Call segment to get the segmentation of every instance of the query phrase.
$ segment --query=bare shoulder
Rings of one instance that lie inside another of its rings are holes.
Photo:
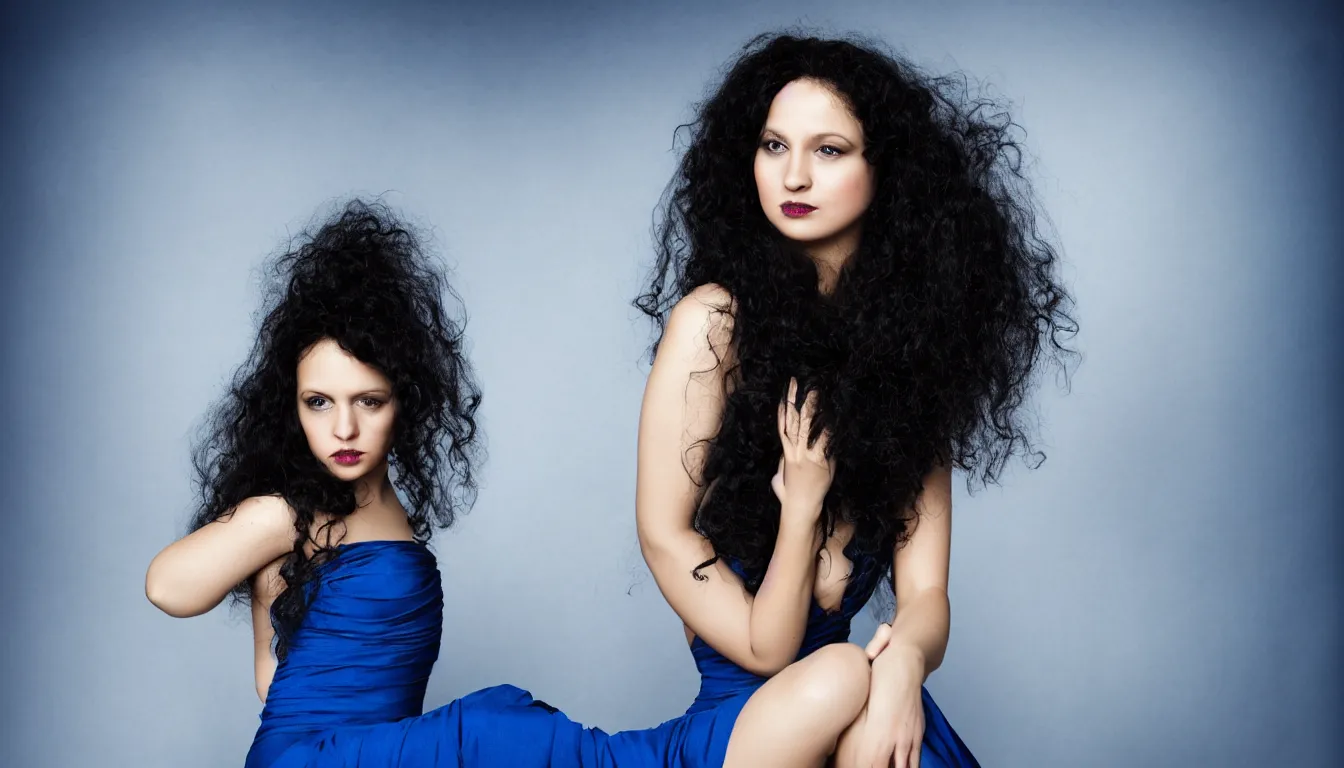
[[[281,495],[277,494],[251,496],[240,502],[234,509],[234,514],[245,516],[259,520],[265,520],[277,522],[292,523],[294,515],[292,508]]]
[[[236,523],[268,537],[273,535],[292,539],[294,527],[295,513],[283,497],[276,495],[260,495],[247,498],[234,507],[230,515],[222,520]]]
[[[716,283],[707,283],[694,288],[679,304],[684,303],[689,300],[720,310],[729,311],[735,306],[735,300],[727,289]]]
[[[695,288],[679,301],[673,308],[670,318],[687,320],[698,319],[703,323],[717,317],[715,322],[731,328],[732,317],[736,309],[735,299],[727,290],[718,284],[708,283]]]
[[[660,345],[660,356],[664,349],[683,359],[688,358],[697,359],[712,353],[715,358],[721,360],[727,352],[732,333],[736,304],[731,294],[718,284],[705,284],[696,288],[680,300],[672,309],[664,336]]]

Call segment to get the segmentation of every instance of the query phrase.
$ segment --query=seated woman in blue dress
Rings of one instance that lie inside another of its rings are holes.
[[[439,570],[425,543],[435,527],[445,527],[472,502],[478,441],[475,414],[481,396],[464,353],[462,328],[444,306],[452,292],[442,271],[412,232],[385,207],[353,201],[273,261],[266,310],[255,345],[210,419],[195,456],[201,499],[189,534],[155,556],[146,576],[146,596],[164,612],[179,618],[204,614],[232,594],[252,604],[257,692],[265,704],[247,766],[345,764],[350,755],[321,741],[337,734],[363,752],[368,765],[393,765],[403,750],[395,733],[375,728],[420,714],[427,681],[438,654],[443,602]]]
[[[1013,128],[1005,110],[958,92],[956,78],[932,79],[873,45],[777,34],[749,43],[698,112],[660,224],[658,257],[649,287],[636,304],[657,321],[661,332],[640,418],[637,511],[643,553],[663,593],[682,620],[706,682],[696,706],[718,710],[703,765],[750,766],[972,766],[978,764],[922,685],[942,661],[948,639],[952,469],[989,482],[1019,449],[1034,459],[1019,411],[1039,363],[1067,361],[1071,298],[1056,280],[1056,252],[1039,234]],[[897,610],[862,650],[846,644],[850,619],[882,580],[892,585]]]

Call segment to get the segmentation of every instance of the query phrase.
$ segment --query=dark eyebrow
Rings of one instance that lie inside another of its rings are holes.
[[[832,137],[851,145],[858,146],[857,142],[841,134],[833,132],[824,132],[808,138],[815,139],[824,139],[828,137]],[[767,127],[762,130],[762,139],[768,134],[782,139],[782,135],[778,130]]]
[[[371,396],[378,396],[386,398],[390,398],[392,393],[387,390],[380,387],[355,393],[352,397],[357,398]],[[319,396],[333,401],[335,398],[319,390],[311,388],[305,388],[301,391],[310,396]]]
[[[826,133],[820,134],[815,138],[835,137],[849,144],[856,144],[856,142],[849,138],[841,134],[830,132]]]

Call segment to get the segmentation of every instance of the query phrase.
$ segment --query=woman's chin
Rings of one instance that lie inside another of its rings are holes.
[[[778,232],[787,240],[799,246],[811,246],[825,242],[839,234],[833,229],[820,222],[811,222],[784,218],[786,219],[772,221]]]
[[[365,477],[370,472],[370,466],[366,461],[362,461],[358,464],[354,465],[344,465],[328,460],[325,464],[328,471],[333,477],[345,482],[355,482]]]

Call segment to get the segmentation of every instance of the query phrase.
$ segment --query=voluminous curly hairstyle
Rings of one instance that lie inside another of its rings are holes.
[[[699,286],[717,284],[732,296],[731,355],[714,370],[730,384],[721,426],[702,458],[700,487],[712,489],[695,513],[694,524],[720,556],[740,561],[754,593],[769,561],[778,530],[779,506],[769,484],[781,454],[775,412],[791,377],[819,395],[813,436],[827,428],[837,471],[822,512],[827,532],[841,519],[854,524],[856,548],[885,558],[914,531],[914,505],[928,472],[941,465],[960,467],[971,481],[995,482],[1009,456],[1019,453],[1038,464],[1045,457],[1031,446],[1021,409],[1041,361],[1064,363],[1075,354],[1061,343],[1076,332],[1069,294],[1056,280],[1057,253],[1038,229],[1035,207],[1023,173],[1016,128],[1004,108],[966,93],[965,78],[930,77],[871,43],[771,34],[748,43],[689,127],[690,141],[668,190],[656,226],[657,256],[649,284],[634,304],[656,321],[659,342],[672,306]],[[861,241],[828,296],[819,293],[817,266],[773,227],[761,211],[752,168],[772,99],[784,85],[801,77],[822,82],[840,96],[864,129],[865,157],[875,171],[873,202],[863,217]]]
[[[269,264],[267,294],[259,334],[247,360],[238,370],[226,395],[209,416],[193,455],[200,501],[191,530],[229,515],[235,506],[251,496],[281,495],[295,512],[295,545],[280,569],[286,587],[271,606],[277,655],[283,659],[308,607],[319,565],[337,555],[326,535],[312,535],[319,514],[335,523],[356,509],[353,484],[335,478],[310,451],[298,417],[297,368],[302,353],[326,338],[390,379],[397,408],[389,466],[416,540],[427,541],[435,526],[446,527],[475,501],[476,483],[471,466],[479,451],[475,412],[482,398],[463,350],[463,325],[444,310],[444,296],[458,299],[415,235],[383,206],[353,199],[314,232],[305,233]],[[248,600],[251,586],[245,581],[234,589],[235,599]]]

